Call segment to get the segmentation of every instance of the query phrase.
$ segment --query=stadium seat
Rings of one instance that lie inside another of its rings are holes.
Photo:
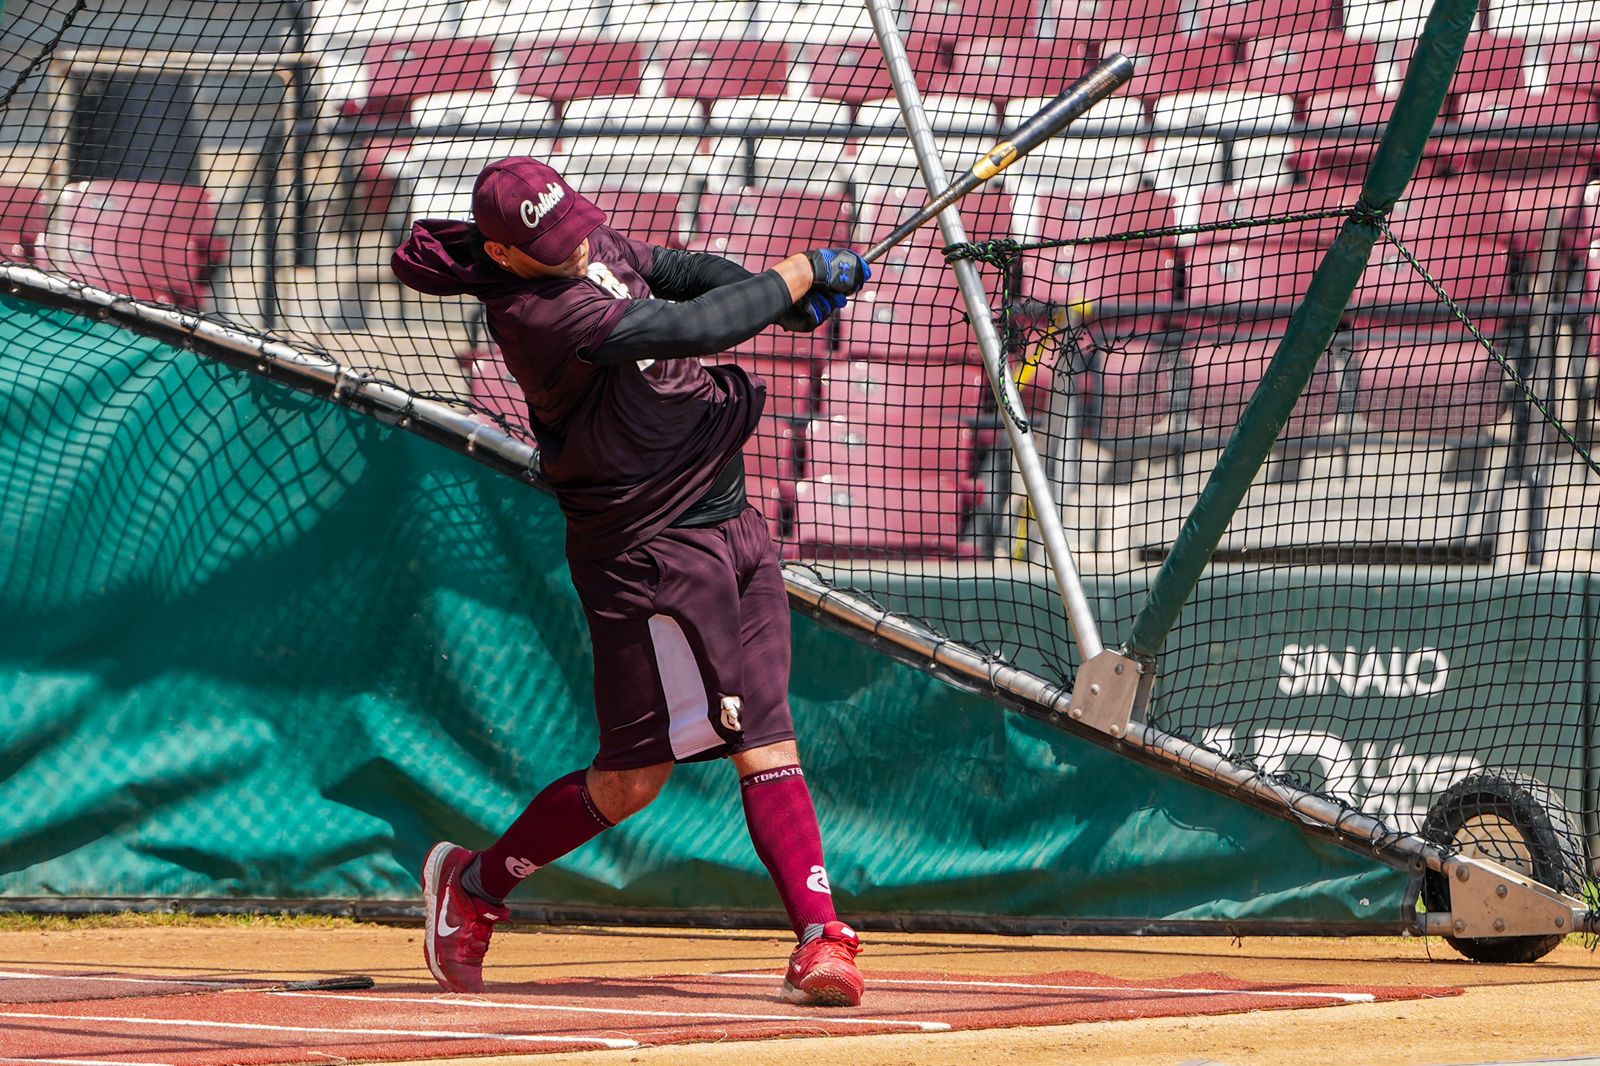
[[[1304,105],[1304,125],[1289,160],[1290,169],[1310,179],[1325,182],[1360,182],[1364,179],[1394,105],[1394,100],[1369,87],[1355,90],[1340,90],[1314,95]],[[1434,174],[1447,167],[1448,150],[1444,142],[1432,138],[1425,147],[1417,173],[1423,176]]]
[[[1446,115],[1460,115],[1460,98],[1466,94],[1522,89],[1528,87],[1530,70],[1529,49],[1522,41],[1481,32],[1470,35],[1450,87],[1450,97],[1446,107]],[[1404,76],[1418,43],[1410,38],[1395,42],[1393,58],[1394,77],[1397,81]]]
[[[1085,435],[1115,455],[1142,453],[1148,438],[1159,431],[1172,412],[1178,395],[1174,356],[1164,334],[1129,336],[1113,344],[1091,346],[1086,353],[1087,366],[1075,369],[1075,381],[1085,409]]]
[[[680,194],[674,192],[633,190],[604,185],[589,187],[579,184],[574,186],[607,214],[607,225],[636,239],[670,248],[685,248],[685,236],[690,227]]]
[[[759,433],[767,432],[768,423],[793,428],[802,425],[816,414],[817,362],[803,354],[792,357],[758,355],[736,349],[729,359],[716,360],[720,362],[732,361],[766,382],[767,397]],[[798,453],[791,453],[790,459],[797,466],[786,475],[792,481],[798,474]]]
[[[494,40],[477,38],[424,38],[390,40],[368,46],[363,55],[365,94],[350,101],[352,113],[366,123],[394,121],[407,117],[416,98],[442,93],[489,92],[496,87],[497,60]]]
[[[1565,92],[1593,95],[1600,92],[1600,29],[1594,35],[1551,41],[1542,47],[1543,60],[1541,67],[1544,83],[1549,87]],[[1486,86],[1482,88],[1522,88],[1525,82],[1514,85]]]
[[[513,129],[524,129],[531,133],[543,133],[547,151],[554,138],[555,112],[551,101],[518,93],[508,94],[475,91],[432,94],[416,98],[410,110],[409,120],[418,138],[459,136],[451,132],[460,126],[478,126],[501,127],[494,136],[503,137]]]
[[[1120,241],[1041,248],[1023,256],[1023,295],[1057,306],[1074,307],[1090,316],[1103,340],[1162,330],[1176,294],[1177,240],[1170,236],[1134,241]],[[1051,197],[1035,201],[1027,225],[1034,228],[1029,239],[1046,242],[1108,236],[1171,225],[1176,216],[1172,197],[1158,192],[1140,191],[1121,195],[1086,198]]]
[[[872,189],[860,204],[857,228],[860,245],[868,247],[886,236],[923,206],[927,200],[925,191],[911,186]],[[968,240],[974,243],[1010,238],[1016,234],[1014,200],[1003,188],[991,185],[968,194],[955,205],[960,215]],[[942,247],[942,237],[935,239],[939,231],[935,220],[928,223],[924,233]]]
[[[1253,39],[1246,46],[1246,69],[1241,87],[1272,94],[1292,96],[1303,110],[1312,97],[1340,90],[1368,90],[1377,88],[1375,73],[1377,50],[1372,42],[1346,36],[1336,31],[1317,31]]]
[[[1287,135],[1294,123],[1294,101],[1290,97],[1240,91],[1214,90],[1165,96],[1154,101],[1151,154],[1144,171],[1157,185],[1193,200],[1202,194],[1204,187],[1225,184],[1243,187],[1277,188],[1290,183],[1288,161],[1293,144]],[[1216,130],[1214,137],[1177,132],[1202,127]]]
[[[467,37],[496,38],[507,41],[535,38],[566,38],[599,34],[607,5],[593,0],[544,0],[536,6],[521,0],[462,0],[456,34]]]
[[[1593,0],[1496,0],[1489,4],[1488,28],[1498,34],[1542,44],[1567,38],[1600,35],[1600,2]]]
[[[628,96],[641,94],[645,55],[638,42],[609,40],[597,37],[563,37],[551,40],[540,40],[516,49],[512,54],[511,67],[516,73],[516,88],[521,93],[551,100],[559,109],[571,100],[597,96]]]
[[[323,52],[352,43],[364,44],[370,41],[402,36],[414,32],[419,25],[452,24],[457,3],[453,0],[321,0],[310,8],[310,49]]]
[[[768,514],[786,525],[792,515],[796,482],[800,474],[795,426],[781,417],[763,417],[754,436],[747,441],[743,450],[747,483],[746,487],[747,497],[767,514],[764,504],[776,504],[777,515]],[[771,403],[771,393],[769,384],[769,415]]]
[[[975,505],[981,493],[975,475],[975,431],[969,420],[954,413],[928,408],[899,411],[882,409],[819,417],[805,424],[803,469],[807,480],[893,488],[937,485],[948,491],[957,511],[963,513]]]
[[[705,121],[699,106],[690,100],[633,96],[604,96],[576,99],[567,103],[561,122],[562,173],[576,183],[609,184],[622,188],[677,192],[701,178],[704,167],[698,149]],[[660,134],[639,134],[641,128],[660,128]]]
[[[1192,31],[1220,39],[1241,41],[1255,38],[1334,29],[1339,26],[1339,5],[1335,0],[1197,0]]]
[[[848,359],[831,362],[822,369],[819,386],[818,416],[851,422],[873,422],[906,424],[938,423],[968,426],[992,408],[985,370],[978,364],[916,364],[889,360]],[[939,461],[938,470],[970,470],[970,464]]]
[[[963,40],[956,44],[951,70],[941,75],[929,90],[936,94],[986,98],[1002,113],[1013,100],[1021,98],[1053,98],[1082,74],[1088,61],[1088,42],[1076,39],[999,36]]]
[[[1185,5],[1181,0],[1052,0],[1045,20],[1054,38],[1096,42],[1162,38],[1179,32],[1181,13]],[[1127,52],[1126,48],[1102,48],[1101,55],[1120,50]]]
[[[1091,107],[1068,132],[1045,141],[1030,154],[1012,165],[1002,176],[1008,187],[1025,194],[1126,192],[1140,183],[1148,152],[1144,134],[1150,129],[1143,103],[1130,97],[1113,96]],[[1017,98],[1008,105],[1002,122],[1006,130],[1014,129],[1046,103],[1049,98]]]
[[[709,193],[701,198],[698,211],[698,235],[688,246],[693,250],[709,252],[737,262],[756,273],[799,251],[817,247],[844,246],[849,244],[851,211],[844,194],[814,195],[774,189],[750,189],[722,194]],[[832,326],[809,333],[791,333],[780,328],[770,328],[733,350],[739,358],[775,356],[804,360],[827,360]]]
[[[831,558],[865,553],[898,557],[953,557],[971,552],[960,541],[963,517],[960,494],[949,484],[938,482],[887,486],[862,483],[854,479],[830,479],[802,480],[797,484],[792,550],[786,553],[791,558]]]
[[[943,240],[926,227],[873,263],[873,277],[839,316],[841,354],[849,358],[944,362],[976,361],[975,342],[953,272],[938,249]]]
[[[440,136],[415,142],[403,149],[390,152],[381,171],[394,182],[396,204],[403,210],[407,219],[428,218],[465,218],[471,214],[471,192],[480,171],[490,162],[505,157],[525,155],[547,158],[553,156],[553,139],[534,137],[510,138],[479,138]],[[545,121],[537,124],[548,129],[551,105],[544,101],[532,101],[515,109],[525,115],[544,114]]]
[[[907,0],[903,16],[911,32],[922,34],[939,43],[940,49],[953,57],[959,42],[977,38],[1009,37],[1016,38],[1037,38],[1040,32],[1040,18],[1045,4],[1040,0]]]
[[[457,357],[469,379],[469,400],[492,422],[504,421],[516,435],[525,436],[531,432],[526,396],[505,365],[498,346],[493,344],[473,343]],[[469,327],[469,332],[476,334],[478,327]]]
[[[1595,98],[1552,90],[1537,94],[1527,90],[1508,90],[1499,92],[1466,94],[1461,98],[1454,123],[1460,132],[1456,137],[1439,138],[1438,152],[1452,170],[1498,175],[1501,181],[1523,181],[1536,174],[1594,167],[1600,160],[1600,147],[1592,137],[1550,136],[1540,134],[1539,127],[1586,126],[1596,122],[1597,108]]]
[[[848,41],[822,44],[810,49],[805,61],[808,74],[808,94],[821,99],[842,102],[854,111],[863,104],[875,100],[893,99],[895,94],[885,59],[875,38],[868,36]],[[914,35],[908,35],[905,41],[908,55],[918,86],[925,90],[949,69],[940,63],[938,50]]]
[[[788,46],[782,43],[748,39],[695,40],[685,39],[665,43],[656,50],[652,61],[661,64],[663,93],[667,96],[698,101],[709,115],[710,102],[738,97],[783,95],[788,85],[790,55]]]
[[[211,296],[211,279],[215,270],[227,262],[228,247],[218,234],[215,212],[209,195],[202,187],[152,182],[96,181],[68,184],[58,196],[38,248],[42,265],[100,288],[189,310],[207,310]]]
[[[8,263],[33,263],[37,244],[47,225],[49,216],[49,205],[41,188],[36,186],[0,184],[0,253]]]
[[[1192,426],[1203,429],[1229,431],[1237,425],[1279,346],[1280,338],[1268,337],[1241,340],[1191,335],[1185,337],[1183,360],[1189,385],[1184,395],[1186,421]],[[1329,429],[1339,410],[1341,369],[1330,352],[1324,354],[1285,426],[1284,435],[1290,438]]]
[[[1343,31],[1347,37],[1374,42],[1412,42],[1420,35],[1429,13],[1434,5],[1434,0],[1348,0],[1345,10]]]
[[[754,7],[752,0],[615,0],[606,9],[604,34],[622,40],[656,41],[678,39],[740,38],[746,35],[750,28]]]
[[[848,0],[757,0],[753,19],[757,36],[764,40],[780,40],[793,45],[837,44],[870,36],[873,31],[866,5]]]
[[[1197,224],[1218,227],[1194,235],[1192,244],[1205,244],[1243,239],[1311,250],[1326,250],[1343,226],[1345,217],[1329,217],[1238,228],[1237,224],[1252,219],[1282,218],[1353,207],[1359,198],[1360,186],[1337,181],[1321,181],[1286,188],[1242,190],[1230,187],[1213,191],[1200,202]]]
[[[1435,435],[1471,433],[1496,425],[1504,410],[1502,370],[1478,342],[1457,337],[1412,339],[1374,333],[1355,352],[1360,374],[1356,408],[1370,430]]]
[[[1435,219],[1432,232],[1413,226],[1409,236],[1399,223],[1393,228],[1402,245],[1453,300],[1461,304],[1507,300],[1512,296],[1507,248],[1491,238],[1462,232],[1461,218]],[[1450,313],[1431,284],[1422,276],[1397,246],[1381,240],[1349,301],[1350,313],[1355,320],[1393,321],[1395,309],[1409,309],[1405,318],[1446,319]],[[1474,315],[1479,327],[1494,328],[1492,321]]]
[[[850,123],[850,110],[843,102],[777,96],[722,99],[712,104],[709,134],[727,133],[711,141],[707,177],[711,191],[730,191],[749,186],[816,193],[843,193],[849,175],[844,160],[850,145],[844,136]],[[763,127],[784,131],[781,135],[763,136],[758,131]],[[804,129],[814,129],[818,136],[804,136]]]
[[[1134,60],[1135,74],[1119,96],[1143,101],[1147,107],[1159,97],[1235,85],[1246,71],[1238,61],[1237,48],[1233,42],[1207,37],[1191,37],[1182,33],[1167,36],[1127,37],[1106,42],[1101,48],[1102,53],[1122,52]],[[1280,91],[1263,87],[1264,92]]]
[[[1255,324],[1257,333],[1281,333],[1281,321],[1292,315],[1323,256],[1321,250],[1280,245],[1260,237],[1242,234],[1237,239],[1196,245],[1187,255],[1184,276],[1184,325],[1201,328],[1233,323]]]

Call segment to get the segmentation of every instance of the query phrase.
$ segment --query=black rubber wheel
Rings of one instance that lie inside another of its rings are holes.
[[[1463,853],[1499,862],[1565,894],[1579,895],[1585,878],[1581,839],[1559,795],[1537,779],[1511,771],[1485,769],[1455,783],[1433,802],[1420,834],[1431,841],[1453,846]],[[1532,962],[1542,958],[1562,942],[1564,934],[1474,938],[1446,936],[1447,943],[1473,961],[1500,963]],[[1423,904],[1431,911],[1449,911],[1449,887],[1443,875],[1429,870],[1422,886]]]

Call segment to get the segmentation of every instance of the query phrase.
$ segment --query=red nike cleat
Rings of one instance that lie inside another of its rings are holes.
[[[859,1006],[864,990],[864,981],[853,960],[861,949],[861,942],[852,928],[841,921],[826,922],[821,935],[797,948],[792,954],[781,992],[784,999],[791,1003],[827,1006]]]
[[[509,909],[469,894],[460,884],[461,871],[476,857],[474,852],[447,842],[440,842],[431,850],[426,860],[422,878],[425,913],[425,955],[430,971],[446,990],[454,992],[484,992],[482,965],[495,923],[509,918]]]

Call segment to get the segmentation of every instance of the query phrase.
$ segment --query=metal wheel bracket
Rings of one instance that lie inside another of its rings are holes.
[[[1075,677],[1067,715],[1075,721],[1119,739],[1126,736],[1130,722],[1143,720],[1143,700],[1148,694],[1147,678],[1153,682],[1153,671],[1147,674],[1145,666],[1138,661],[1111,650],[1104,650],[1084,663]]]
[[[1449,883],[1450,909],[1449,914],[1427,914],[1426,933],[1471,938],[1510,936],[1545,936],[1581,931],[1587,908],[1579,901],[1535,881],[1513,869],[1486,859],[1456,855],[1446,860],[1441,868]]]

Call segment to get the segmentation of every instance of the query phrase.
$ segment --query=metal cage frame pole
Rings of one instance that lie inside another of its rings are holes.
[[[1082,661],[1087,662],[1104,652],[1104,645],[1070,549],[1029,424],[1020,417],[1021,398],[1006,362],[981,275],[976,263],[962,258],[951,264],[954,270],[1028,498],[1032,502],[1039,531]],[[865,0],[929,196],[936,197],[950,183],[922,105],[920,94],[889,0]],[[938,222],[947,245],[966,243],[967,237],[956,204],[939,213]]]

